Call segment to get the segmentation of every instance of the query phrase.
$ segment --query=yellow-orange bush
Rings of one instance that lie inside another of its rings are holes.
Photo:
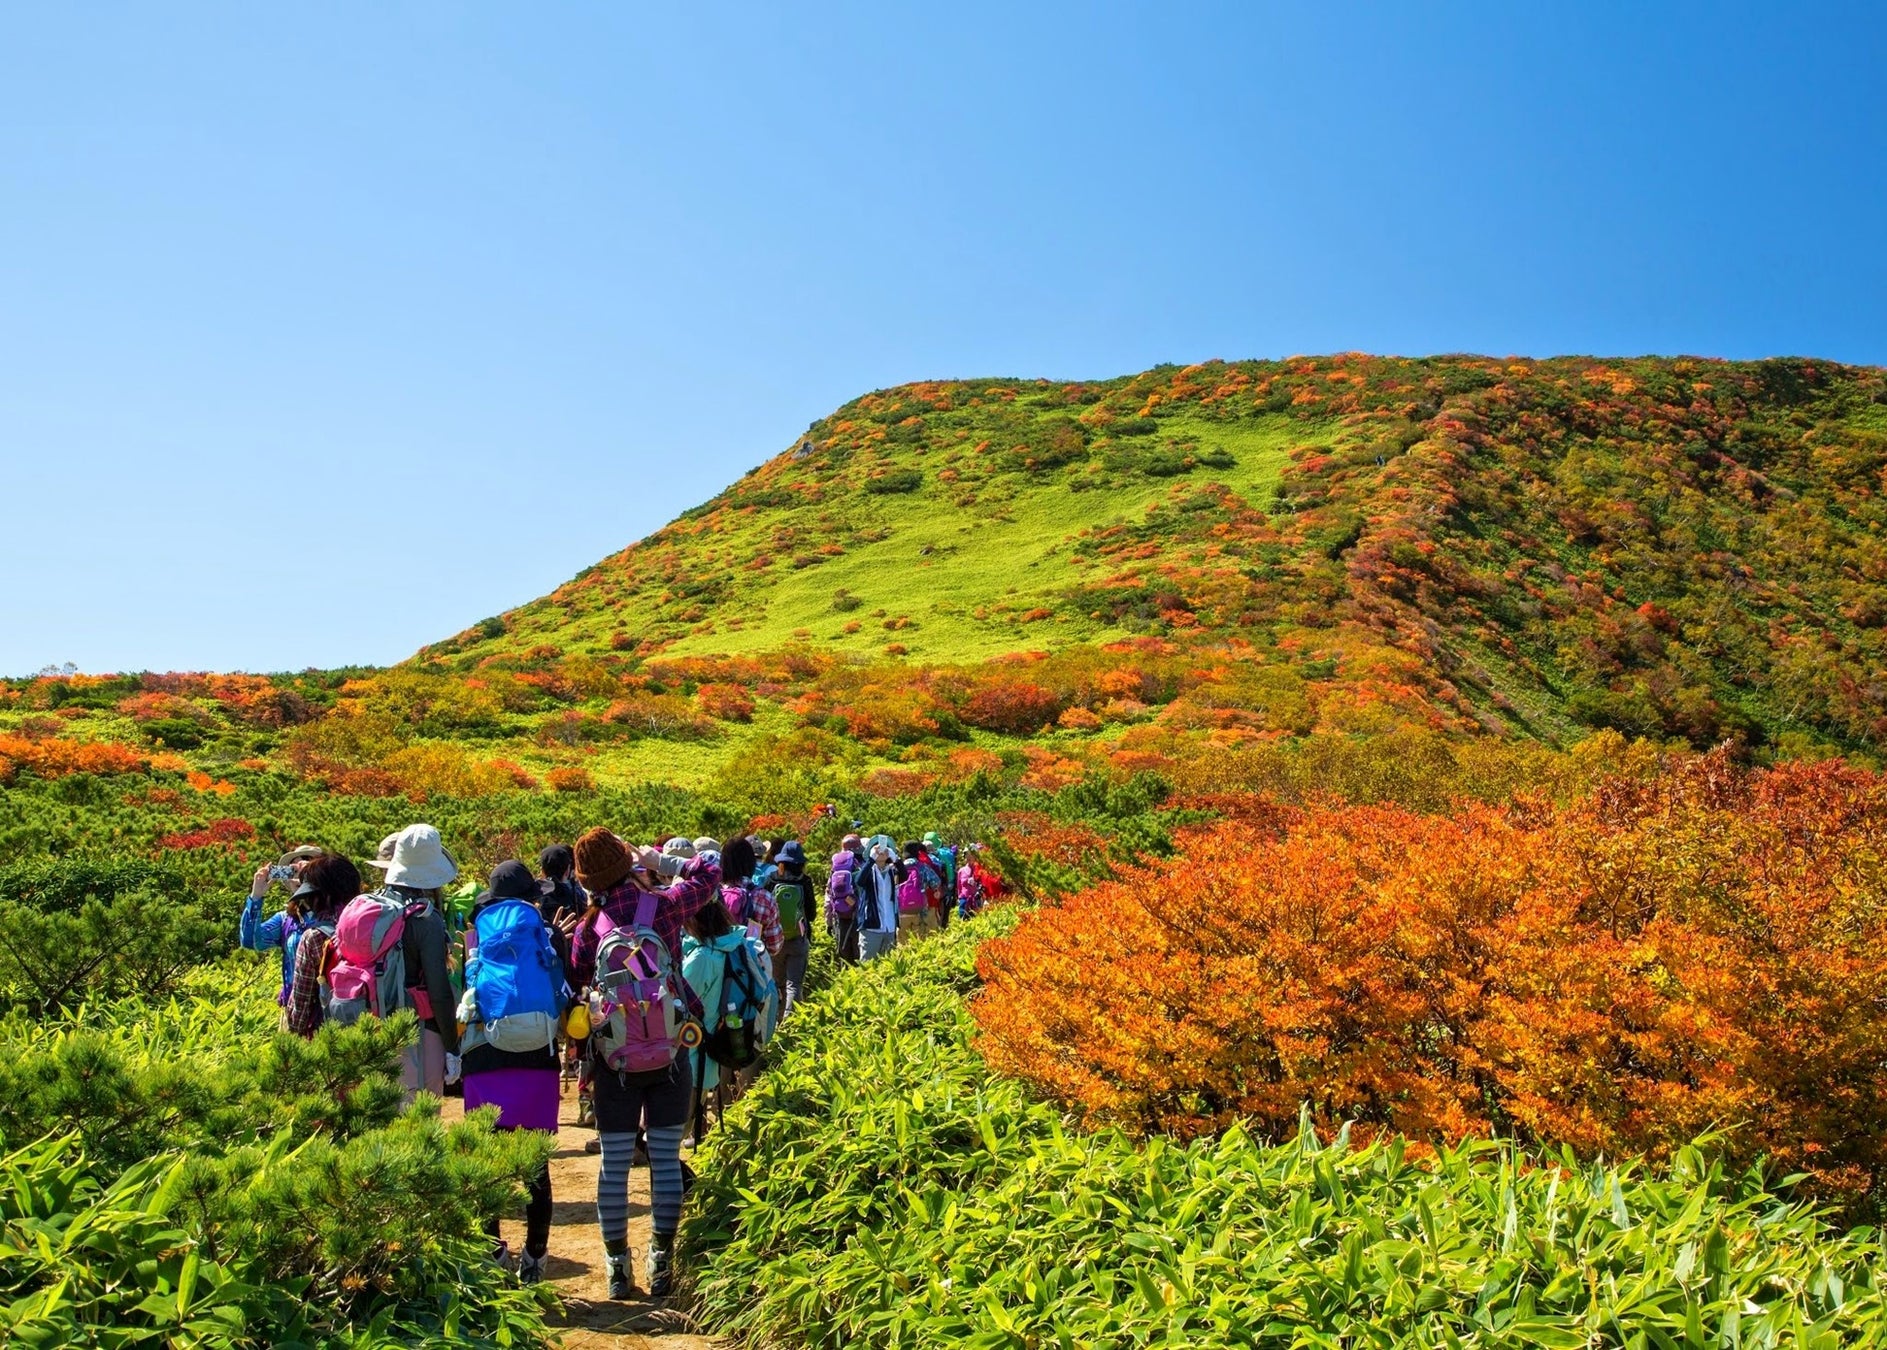
[[[1750,773],[1715,755],[1679,764],[1654,780],[1612,779],[1568,806],[1467,807],[1447,817],[1384,806],[1275,809],[1182,835],[1178,856],[1104,882],[1026,918],[1012,936],[986,944],[979,964],[987,984],[975,1004],[985,1056],[1071,1106],[1142,1129],[1197,1134],[1245,1116],[1273,1133],[1293,1129],[1302,1102],[1326,1125],[1347,1119],[1433,1141],[1495,1131],[1592,1152],[1664,1151],[1712,1127],[1731,1128],[1733,1150],[1810,1174],[1828,1195],[1854,1197],[1878,1190],[1887,1172],[1887,778],[1835,762]]]
[[[44,778],[55,778],[77,773],[106,774],[138,773],[144,770],[151,761],[130,746],[108,741],[82,742],[53,737],[34,739],[12,735],[0,735],[0,754],[17,767],[25,768]]]

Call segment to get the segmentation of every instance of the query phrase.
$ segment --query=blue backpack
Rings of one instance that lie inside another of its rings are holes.
[[[750,938],[733,952],[723,953],[724,970],[721,1001],[724,1007],[707,1010],[707,1019],[712,1027],[702,1044],[705,1055],[723,1067],[743,1069],[757,1062],[763,1055],[776,1026],[779,1012],[779,991],[772,974],[771,963],[757,939]]]
[[[469,1045],[488,1044],[503,1051],[533,1051],[554,1044],[564,1003],[562,962],[555,952],[538,908],[525,900],[507,898],[490,903],[472,921],[477,943],[465,971],[466,992],[458,1010]]]

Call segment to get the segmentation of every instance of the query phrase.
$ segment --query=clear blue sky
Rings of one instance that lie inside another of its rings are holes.
[[[1868,5],[925,5],[661,6],[597,4],[11,5],[0,31],[0,673],[71,660],[86,669],[263,669],[387,661],[537,594],[708,496],[856,393],[913,378],[985,375],[1107,376],[1174,361],[1358,349],[1383,352],[1810,354],[1887,362],[1887,18]]]

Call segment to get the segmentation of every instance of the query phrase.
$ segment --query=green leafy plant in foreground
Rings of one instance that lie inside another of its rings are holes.
[[[708,1146],[684,1232],[697,1312],[719,1330],[751,1344],[1022,1347],[1087,1345],[1524,1347],[1863,1346],[1887,1338],[1880,1245],[1871,1229],[1839,1234],[1814,1210],[1769,1187],[1759,1171],[1727,1176],[1702,1145],[1683,1149],[1666,1168],[1529,1158],[1502,1143],[1480,1142],[1419,1159],[1393,1138],[1359,1149],[1304,1129],[1296,1139],[1269,1145],[1238,1130],[1187,1145],[1075,1132],[1013,1082],[992,1076],[970,1048],[963,1004],[976,939],[1008,918],[1000,913],[848,975],[786,1025],[778,1060]]]
[[[166,1153],[109,1177],[71,1139],[47,1139],[0,1157],[0,1344],[38,1347],[160,1345],[201,1347],[525,1345],[543,1340],[540,1299],[508,1285],[478,1233],[478,1213],[509,1190],[531,1144],[492,1134],[478,1122],[447,1126],[427,1112],[344,1144],[280,1137],[224,1159]]]
[[[192,971],[170,1001],[102,1000],[54,1020],[0,1020],[0,1266],[0,1344],[237,1346],[527,1345],[545,1340],[540,1297],[508,1286],[481,1234],[485,1218],[518,1205],[520,1178],[534,1173],[551,1145],[542,1136],[492,1131],[487,1112],[450,1125],[425,1103],[402,1114],[394,1065],[413,1028],[410,1016],[325,1029],[311,1042],[276,1032],[274,1003],[248,963]]]

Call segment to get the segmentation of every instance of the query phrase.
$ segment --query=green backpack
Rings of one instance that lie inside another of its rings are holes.
[[[777,906],[783,934],[789,939],[801,936],[803,931],[803,917],[809,907],[810,886],[803,874],[796,879],[775,878],[771,890]]]

